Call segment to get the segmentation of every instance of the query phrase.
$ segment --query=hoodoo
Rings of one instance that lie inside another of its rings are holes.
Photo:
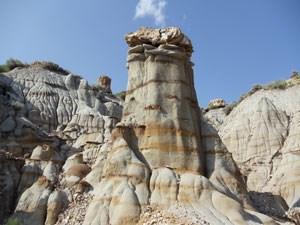
[[[190,40],[177,28],[172,27],[165,29],[159,29],[141,28],[136,32],[127,34],[125,38],[129,46],[127,61],[128,63],[128,81],[127,92],[122,119],[124,125],[133,129],[138,142],[136,146],[143,155],[151,168],[156,168],[167,166],[176,169],[193,171],[203,174],[203,159],[201,146],[200,127],[200,112],[194,86],[193,71],[190,59],[192,52],[192,45]]]
[[[273,224],[272,219],[258,213],[252,207],[247,193],[245,184],[230,154],[222,143],[216,131],[201,115],[194,88],[192,64],[190,58],[193,50],[191,42],[178,28],[170,28],[163,29],[141,28],[136,32],[127,34],[125,38],[129,46],[127,61],[128,65],[128,84],[122,117],[112,133],[112,141],[99,153],[97,162],[90,174],[84,180],[93,186],[94,198],[88,208],[85,218],[84,225],[99,224],[103,225],[110,224],[116,225],[125,224],[186,224]]]

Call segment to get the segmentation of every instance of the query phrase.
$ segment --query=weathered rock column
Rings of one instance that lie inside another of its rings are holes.
[[[101,75],[98,80],[98,84],[100,87],[104,87],[103,88],[104,93],[112,94],[111,87],[111,78],[107,77],[109,76]]]
[[[164,29],[142,28],[135,32],[127,34],[125,38],[129,46],[127,61],[129,73],[126,99],[122,119],[122,125],[134,128],[136,137],[135,147],[141,152],[152,169],[163,167],[169,167],[181,170],[187,170],[203,174],[203,159],[202,154],[199,122],[200,114],[199,108],[194,86],[192,63],[190,59],[193,49],[191,42],[178,28],[171,27]]]

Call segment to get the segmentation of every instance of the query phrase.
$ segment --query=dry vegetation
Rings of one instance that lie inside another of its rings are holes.
[[[287,81],[285,80],[277,80],[279,81],[272,82],[264,86],[262,85],[256,84],[252,87],[248,93],[244,94],[242,94],[237,102],[235,101],[234,101],[227,105],[224,109],[225,114],[227,115],[242,101],[246,98],[250,96],[256,92],[260,90],[272,90],[277,89],[284,90],[295,85],[295,83]],[[295,80],[299,81],[299,82],[295,82],[297,83],[300,83],[300,79],[300,73],[296,71],[293,71],[291,77],[292,80]]]
[[[50,71],[58,73],[63,75],[67,75],[71,73],[58,65],[52,62],[46,61],[41,62],[39,61],[34,62],[31,64],[24,63],[19,60],[11,58],[7,60],[5,64],[0,65],[0,73],[3,73],[8,72],[16,68],[27,68],[31,66],[39,66]]]

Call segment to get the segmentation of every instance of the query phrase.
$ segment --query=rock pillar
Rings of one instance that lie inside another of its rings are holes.
[[[128,83],[124,109],[122,119],[122,124],[127,127],[132,127],[135,131],[136,137],[130,137],[136,139],[133,147],[140,151],[145,158],[151,169],[162,167],[168,167],[180,170],[187,170],[202,173],[204,169],[201,145],[200,130],[200,112],[194,86],[192,63],[190,59],[193,49],[191,42],[178,28],[171,27],[163,29],[142,28],[135,32],[127,34],[125,38],[129,46],[127,61],[128,69]]]
[[[106,93],[110,94],[112,93],[111,88],[111,78],[107,77],[109,76],[103,76],[103,75],[99,77],[98,81],[98,85],[103,88],[105,94]]]

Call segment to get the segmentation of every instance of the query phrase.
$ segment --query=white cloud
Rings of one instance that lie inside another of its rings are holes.
[[[167,1],[165,0],[139,0],[139,1],[136,7],[136,10],[134,18],[136,19],[138,18],[142,18],[148,16],[153,17],[155,20],[155,24],[159,26],[165,26],[166,22],[166,18],[164,10],[167,4]]]

